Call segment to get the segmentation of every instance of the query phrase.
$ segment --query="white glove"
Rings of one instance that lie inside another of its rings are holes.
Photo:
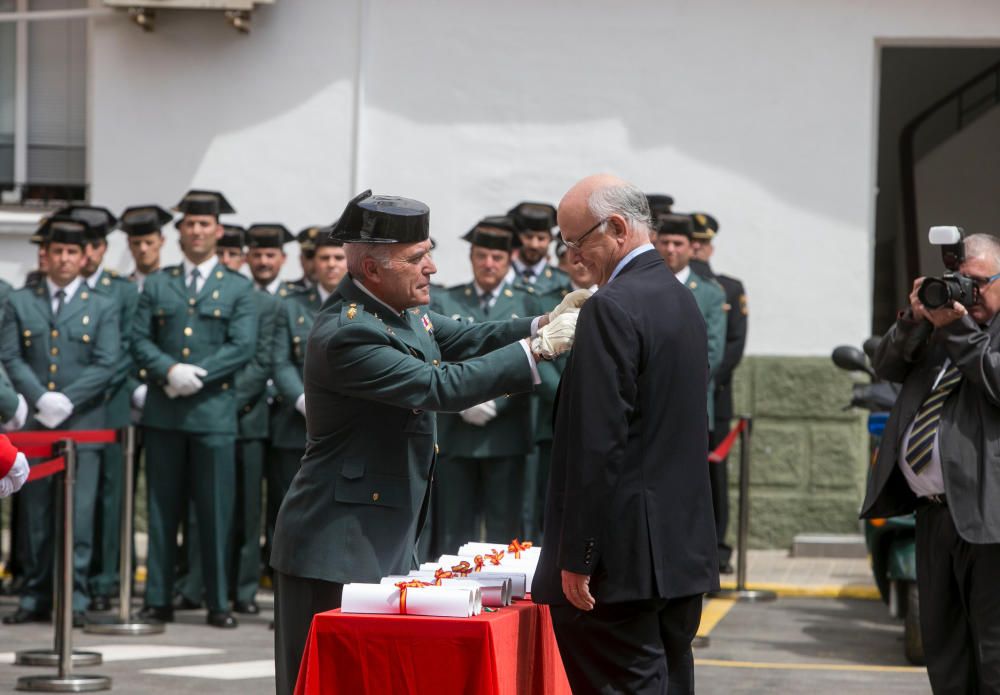
[[[581,289],[573,291],[566,295],[558,305],[548,314],[549,322],[553,321],[559,316],[569,311],[575,310],[578,311],[593,293],[591,289]]]
[[[132,408],[141,412],[143,410],[146,400],[148,392],[148,384],[140,384],[133,392],[131,396],[131,404]]]
[[[45,392],[36,403],[37,412],[35,416],[36,420],[47,428],[54,429],[70,417],[74,409],[72,402],[63,394],[59,392]]]
[[[0,428],[5,432],[11,432],[21,429],[27,421],[28,413],[28,405],[22,394],[17,394],[18,402],[15,414],[11,419]]]
[[[538,335],[531,341],[531,351],[537,355],[550,360],[570,350],[573,346],[576,324],[579,311],[568,310],[539,330]]]
[[[19,491],[28,477],[30,470],[27,460],[24,454],[19,452],[16,456],[13,466],[4,478],[0,479],[0,498],[7,497],[16,492]]]
[[[295,407],[305,418],[306,414],[306,403],[304,393],[297,398],[295,403]]]
[[[168,384],[165,390],[168,396],[172,398],[179,396],[190,396],[200,391],[203,385],[199,377],[204,377],[208,372],[204,369],[192,364],[179,363],[171,367],[167,375]],[[174,395],[170,394],[173,389]]]
[[[460,412],[460,415],[465,422],[481,427],[496,417],[497,413],[495,402],[491,400],[486,402],[478,404]]]

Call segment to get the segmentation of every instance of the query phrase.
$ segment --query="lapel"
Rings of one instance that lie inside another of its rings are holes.
[[[203,300],[208,299],[217,300],[221,294],[221,290],[224,285],[225,271],[220,264],[216,264],[203,285],[196,298],[196,304],[200,304]]]
[[[429,360],[431,338],[422,321],[423,312],[422,308],[413,308],[403,312],[402,316],[394,314],[391,310],[358,288],[348,274],[338,288],[338,292],[348,304],[356,304],[363,307],[365,311],[375,316],[389,335],[404,344],[408,351],[415,356]]]
[[[180,264],[169,270],[166,269],[160,272],[169,272],[170,276],[168,284],[181,298],[186,306],[188,300],[187,289],[185,282],[186,278],[185,276],[183,264]]]
[[[85,314],[87,323],[89,323],[92,319],[87,311],[90,304],[90,300],[93,290],[83,281],[69,301],[65,303],[58,317],[55,317],[54,322],[61,325],[67,325],[76,320],[78,316]],[[51,314],[51,303],[50,305],[50,316]]]
[[[496,301],[490,311],[487,320],[506,320],[510,314],[515,313],[515,301],[513,296],[513,292],[505,282],[502,282],[499,294]]]
[[[34,291],[34,302],[32,302],[32,306],[37,313],[41,316],[45,323],[50,324],[55,324],[51,303],[52,300],[47,289],[47,284],[43,281]]]

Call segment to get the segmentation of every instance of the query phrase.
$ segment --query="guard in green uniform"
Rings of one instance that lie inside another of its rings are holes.
[[[265,224],[254,224],[247,228],[247,242],[248,246],[247,261],[256,288],[283,299],[297,289],[279,278],[280,272],[287,258],[283,248],[285,244],[295,240],[286,227],[275,222]]]
[[[434,478],[434,554],[454,553],[462,543],[477,540],[508,541],[519,535],[525,486],[525,457],[534,450],[535,410],[530,393],[492,399],[455,413],[442,413],[438,418],[441,453]],[[460,321],[472,323],[514,319],[543,313],[533,292],[508,285],[504,279],[508,272],[517,229],[508,217],[486,217],[462,238],[471,244],[470,256],[474,280],[432,296],[432,310]],[[480,538],[481,525],[485,525],[485,538]]]
[[[302,465],[279,511],[271,562],[276,571],[276,682],[278,695],[292,692],[313,614],[339,606],[344,582],[368,582],[413,568],[415,545],[425,514],[436,449],[436,411],[457,412],[506,394],[530,391],[534,382],[534,359],[524,338],[532,332],[532,317],[468,324],[420,308],[429,303],[428,286],[436,268],[430,256],[429,211],[423,203],[405,198],[371,195],[369,190],[351,201],[335,226],[334,234],[347,244],[348,275],[318,314],[307,344],[304,382],[308,442]],[[547,340],[556,333],[546,326],[540,330]],[[552,317],[561,323],[573,315]],[[536,325],[543,326],[549,317],[540,317]]]
[[[269,453],[267,476],[268,504],[268,538],[273,540],[273,527],[281,504],[300,465],[306,446],[305,400],[303,379],[306,344],[316,316],[324,303],[335,291],[347,272],[345,251],[342,242],[334,238],[327,227],[315,240],[313,270],[316,283],[312,289],[291,294],[281,305],[276,329],[274,381],[277,392],[271,411],[271,449]],[[268,557],[272,546],[268,543]]]
[[[742,282],[735,278],[714,273],[709,262],[714,252],[714,242],[719,230],[718,220],[706,213],[692,213],[694,229],[692,240],[693,257],[690,265],[696,273],[716,280],[723,288],[726,298],[726,339],[722,362],[716,374],[714,398],[715,412],[715,422],[711,435],[710,448],[715,449],[727,435],[734,415],[732,397],[732,379],[734,371],[742,358],[746,342],[748,318],[748,301]],[[719,546],[719,562],[720,572],[733,573],[731,560],[732,548],[725,542],[729,512],[727,459],[724,459],[710,466],[717,535]]]
[[[160,254],[164,241],[162,227],[173,220],[173,215],[157,205],[149,204],[129,207],[122,212],[120,219],[120,228],[127,234],[129,251],[135,264],[135,269],[127,278],[136,284],[138,291],[142,291],[146,277],[160,269]]]
[[[227,549],[231,531],[235,483],[234,447],[237,428],[234,381],[237,372],[253,357],[257,336],[257,314],[250,281],[217,262],[216,245],[223,232],[217,216],[234,211],[222,195],[211,191],[189,191],[176,208],[185,215],[179,225],[181,249],[185,257],[181,265],[165,268],[146,279],[133,326],[133,357],[150,382],[142,419],[145,437],[149,504],[149,534],[148,573],[143,618],[172,621],[171,594],[173,588],[177,529],[190,494],[195,503],[209,625],[228,628],[238,625],[228,609]]]
[[[518,229],[519,244],[516,256],[512,261],[506,281],[513,286],[531,286],[539,297],[553,291],[569,288],[570,283],[566,274],[557,267],[550,264],[548,256],[553,237],[553,230],[556,225],[556,210],[552,205],[544,203],[523,202],[508,211],[507,215]]]
[[[708,395],[708,421],[711,428],[714,422],[714,378],[722,362],[726,330],[725,294],[719,283],[701,276],[691,270],[689,263],[692,257],[692,240],[693,226],[689,215],[668,214],[659,217],[656,244],[657,249],[679,281],[686,285],[694,295],[706,324],[708,339],[709,388]]]
[[[303,273],[302,278],[288,283],[291,287],[300,290],[310,290],[316,285],[314,266],[314,259],[317,242],[324,228],[319,226],[310,226],[300,231],[296,236],[299,247],[299,258]]]
[[[122,446],[117,442],[103,446],[101,456],[101,475],[95,531],[94,551],[90,576],[91,611],[107,611],[110,607],[110,597],[116,594],[119,576],[120,520],[122,485]],[[87,286],[95,293],[109,297],[118,307],[118,326],[131,327],[138,299],[138,295],[135,285],[113,271],[105,270],[104,257],[107,250],[106,235],[116,227],[118,220],[106,208],[91,206],[71,206],[56,213],[70,216],[86,224],[86,260],[82,275]],[[122,430],[131,424],[129,384],[127,378],[132,370],[130,355],[131,330],[120,330],[121,337],[120,358],[109,385],[106,408],[106,428]]]
[[[0,336],[0,357],[16,389],[35,407],[28,429],[103,429],[106,424],[106,393],[121,356],[117,305],[108,297],[92,292],[80,276],[85,260],[85,224],[69,217],[54,216],[45,222],[48,269],[45,280],[36,287],[19,289],[10,295]],[[30,540],[22,555],[25,581],[18,612],[3,618],[8,625],[47,618],[51,607],[53,567],[53,483],[51,477],[30,483],[21,492],[20,521]],[[82,625],[88,601],[87,577],[90,566],[94,533],[93,523],[100,475],[100,446],[80,445],[74,495],[74,623]]]

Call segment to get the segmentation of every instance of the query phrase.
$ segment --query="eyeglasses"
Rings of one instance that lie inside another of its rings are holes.
[[[984,290],[994,281],[1000,278],[1000,272],[991,276],[985,278],[973,276],[968,276],[980,291]]]
[[[569,248],[575,251],[580,251],[586,237],[592,233],[607,222],[611,218],[604,218],[589,229],[575,241],[570,241],[563,238],[563,243]]]

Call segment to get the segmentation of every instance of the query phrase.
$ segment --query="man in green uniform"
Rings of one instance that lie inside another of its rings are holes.
[[[570,282],[564,272],[549,263],[548,255],[553,238],[553,230],[556,224],[556,210],[552,205],[544,203],[523,202],[508,211],[507,215],[517,227],[520,244],[506,280],[511,285],[519,284],[533,287],[537,295],[541,296],[557,289],[566,289]]]
[[[118,308],[112,299],[92,292],[80,275],[86,260],[84,248],[87,225],[73,218],[54,216],[45,223],[45,241],[48,266],[46,277],[38,286],[19,289],[10,295],[0,336],[0,357],[15,387],[35,408],[28,429],[104,429],[106,421],[105,396],[119,362],[120,337],[118,323]],[[20,520],[30,539],[23,556],[25,581],[18,611],[3,618],[6,625],[47,619],[51,608],[53,571],[52,498],[52,478],[30,483],[21,493]],[[74,624],[82,624],[88,601],[87,578],[91,560],[94,531],[93,525],[100,473],[100,446],[80,445],[74,497]]]
[[[237,430],[234,376],[252,358],[257,338],[257,314],[249,280],[218,263],[216,245],[223,232],[218,215],[234,211],[222,195],[212,191],[189,191],[176,208],[185,215],[179,225],[183,262],[147,277],[133,325],[133,358],[150,383],[142,418],[145,439],[149,505],[149,535],[148,574],[143,618],[172,621],[171,593],[173,588],[177,528],[191,495],[195,505],[208,612],[206,623],[226,629],[238,625],[228,609],[227,549],[231,531],[235,483],[234,447]]]
[[[723,288],[726,298],[726,335],[724,353],[721,364],[716,374],[714,398],[714,425],[711,435],[710,448],[715,449],[727,434],[733,417],[732,386],[733,373],[742,358],[746,342],[748,318],[748,301],[742,282],[735,278],[714,273],[709,262],[714,252],[714,240],[719,230],[719,224],[714,217],[706,213],[692,213],[693,227],[691,268],[697,273],[716,280]],[[733,573],[731,561],[732,548],[725,542],[729,511],[727,459],[710,465],[711,480],[719,551],[719,562],[720,572]]]
[[[305,400],[303,379],[306,343],[316,317],[324,303],[335,291],[347,273],[346,256],[343,243],[330,234],[330,228],[326,228],[315,239],[313,267],[316,284],[312,289],[291,294],[281,305],[276,327],[274,381],[277,392],[271,411],[271,448],[268,455],[267,485],[268,495],[268,557],[270,553],[274,525],[280,506],[300,465],[306,446]]]
[[[689,263],[692,257],[692,243],[693,226],[689,215],[668,214],[659,216],[655,247],[679,281],[688,287],[694,295],[705,322],[708,334],[708,346],[709,380],[708,403],[709,426],[713,427],[714,417],[714,378],[722,362],[726,331],[725,294],[720,285],[713,280],[701,276],[691,270]]]
[[[528,391],[537,380],[533,348],[554,356],[570,348],[576,315],[566,307],[558,316],[528,317],[476,324],[462,323],[421,308],[429,303],[430,276],[437,270],[430,256],[429,211],[425,204],[406,198],[372,195],[368,190],[351,201],[333,229],[336,237],[347,244],[348,274],[317,317],[306,348],[305,407],[309,438],[304,459],[278,515],[271,562],[276,571],[275,642],[277,693],[292,693],[313,614],[339,606],[344,582],[368,582],[413,568],[415,543],[423,522],[436,452],[436,411],[460,411],[506,394]],[[537,326],[540,332],[532,347],[526,339]]]
[[[161,207],[151,204],[128,207],[123,211],[120,220],[120,228],[127,234],[129,251],[133,258],[136,267],[128,279],[136,283],[138,291],[142,291],[146,277],[160,269],[160,254],[164,241],[162,227],[172,220],[173,216]]]
[[[314,265],[314,259],[317,242],[321,235],[322,227],[318,226],[311,226],[302,230],[295,236],[299,246],[299,259],[303,274],[300,279],[287,283],[292,287],[299,290],[308,290],[313,288],[316,283]]]
[[[285,244],[295,239],[284,225],[274,223],[254,224],[247,228],[247,242],[248,246],[247,261],[256,289],[264,291],[273,296],[284,298],[296,290],[287,282],[280,279],[280,272],[287,258],[283,248]]]
[[[440,415],[438,419],[441,455],[438,460],[434,481],[434,548],[438,554],[455,552],[462,543],[477,540],[507,542],[519,535],[524,492],[525,458],[534,449],[534,409],[530,393],[488,400],[456,413]],[[473,281],[433,294],[431,309],[458,321],[477,323],[539,315],[542,311],[532,292],[509,285],[506,281],[517,229],[508,217],[486,217],[462,237],[470,243]],[[486,538],[480,538],[481,521],[485,526]]]

